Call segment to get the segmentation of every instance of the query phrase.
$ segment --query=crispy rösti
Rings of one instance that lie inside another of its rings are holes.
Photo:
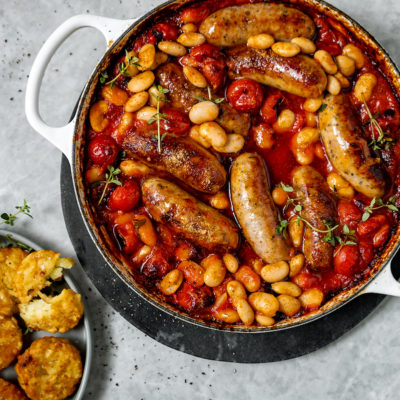
[[[12,296],[17,297],[17,294],[15,290],[15,278],[18,267],[20,266],[23,260],[29,253],[19,248],[6,248],[8,247],[0,249],[0,280],[8,291]]]
[[[0,370],[7,368],[12,362],[20,352],[22,347],[22,332],[15,318],[5,317],[0,317]]]
[[[0,316],[10,316],[17,312],[18,310],[17,306],[9,292],[2,283],[0,280]]]
[[[0,378],[0,400],[27,400],[27,398],[23,392],[23,391],[13,384],[12,383]]]
[[[20,314],[26,325],[33,330],[43,330],[52,333],[63,333],[68,331],[77,325],[83,314],[83,304],[81,299],[81,295],[76,293],[70,289],[64,289],[58,296],[49,296],[39,293],[40,299],[33,300],[29,303],[19,305]]]
[[[60,258],[60,253],[57,253],[50,250],[39,250],[32,253],[25,257],[18,268],[15,279],[15,286],[17,295],[21,303],[26,303],[38,295],[39,291],[51,284],[51,280],[58,280],[62,278],[63,269],[70,269],[75,264],[71,258]]]
[[[59,400],[64,399],[73,393],[82,376],[82,365],[80,353],[66,338],[45,337],[34,341],[30,347],[19,357],[15,369],[17,373],[19,383],[31,400]]]

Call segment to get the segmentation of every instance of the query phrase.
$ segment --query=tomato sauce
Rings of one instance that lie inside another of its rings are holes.
[[[164,172],[133,166],[121,146],[128,131],[146,132],[157,140],[157,123],[138,119],[136,112],[126,112],[123,106],[114,105],[106,98],[108,108],[104,115],[94,116],[87,124],[87,149],[86,174],[87,192],[96,212],[95,218],[99,225],[103,225],[114,241],[114,251],[131,266],[131,272],[136,280],[163,299],[194,317],[223,324],[240,323],[233,298],[227,295],[227,284],[242,276],[234,271],[227,271],[222,283],[214,287],[196,283],[193,277],[196,271],[186,269],[176,291],[168,295],[159,290],[164,277],[187,259],[202,266],[205,258],[213,253],[192,243],[178,235],[167,225],[155,221],[144,207],[141,199],[140,186],[150,176],[160,176],[176,183],[205,203],[212,201],[212,195],[202,194]],[[317,127],[318,112],[309,114],[304,108],[304,98],[249,80],[232,80],[228,77],[223,51],[205,43],[182,58],[169,57],[169,62],[193,66],[203,73],[213,91],[214,98],[219,97],[239,111],[250,114],[251,125],[242,151],[256,152],[262,156],[268,171],[271,190],[282,184],[291,186],[291,172],[299,164],[294,153],[292,141],[296,134],[306,127]],[[336,198],[338,225],[336,235],[343,235],[345,229],[351,230],[352,244],[336,244],[332,268],[324,272],[311,270],[306,262],[299,273],[289,279],[305,291],[315,288],[322,292],[325,301],[343,290],[356,284],[368,273],[389,239],[398,220],[395,210],[399,197],[390,203],[393,207],[378,207],[367,213],[372,199],[357,193],[349,200],[332,193]],[[353,89],[358,77],[368,71],[377,77],[377,86],[367,104],[381,127],[394,141],[387,149],[376,151],[384,162],[390,183],[381,204],[385,204],[398,193],[400,146],[396,143],[400,122],[400,112],[398,99],[373,58],[364,50],[365,65],[349,78],[349,87],[341,90],[348,93],[368,136],[368,140],[377,139],[377,133],[369,122],[366,106],[354,96]],[[182,32],[182,25],[190,23],[198,25],[213,12],[228,6],[260,2],[244,0],[226,0],[217,2],[208,0],[199,5],[187,8],[165,18],[139,35],[126,49],[138,53],[145,44],[156,44],[163,40],[175,41]],[[315,43],[318,49],[326,50],[333,56],[341,55],[345,44],[352,43],[363,48],[341,24],[311,10],[307,10],[317,28]],[[184,136],[188,134],[191,124],[187,115],[167,105],[160,113],[162,134],[175,133]],[[234,254],[242,271],[248,268],[258,276],[264,264],[241,234],[239,247]],[[308,163],[326,179],[334,170],[325,153],[322,142],[318,141],[309,155],[312,161]],[[123,74],[119,65],[127,60],[122,53],[109,70],[103,85],[116,77],[114,84],[132,96],[127,87],[131,77]],[[237,153],[220,153],[210,148],[228,172]],[[293,120],[289,129],[280,129],[278,120],[285,109]],[[294,215],[293,207],[276,205],[283,221]],[[274,293],[270,284],[259,278],[257,292]],[[231,205],[220,210],[225,216],[236,219]],[[103,130],[98,129],[96,118],[105,118],[108,122]],[[294,316],[309,312],[313,308],[303,306]],[[94,98],[94,102],[103,101],[100,88]],[[288,317],[278,310],[275,321]],[[301,247],[291,250],[291,255],[301,252]],[[229,196],[229,187],[223,189]]]

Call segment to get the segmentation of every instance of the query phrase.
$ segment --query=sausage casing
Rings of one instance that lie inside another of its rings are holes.
[[[147,210],[156,221],[164,223],[170,227],[173,231],[181,235],[185,238],[200,246],[213,251],[221,250],[226,251],[237,248],[239,240],[239,236],[234,223],[216,210],[197,199],[176,185],[166,180],[159,178],[149,178],[142,184],[142,196],[144,204]]]
[[[311,167],[307,166],[302,166],[295,169],[292,176],[293,187],[295,191],[295,197],[299,199],[302,209],[300,213],[301,217],[308,221],[312,226],[319,230],[326,231],[330,225],[332,227],[336,225],[336,220],[335,203],[328,186],[321,174]],[[332,266],[333,252],[333,246],[328,242],[323,240],[327,233],[319,232],[305,224],[303,244],[303,252],[307,261],[312,269],[317,270],[329,268]]]
[[[278,215],[270,193],[266,171],[263,161],[259,155],[255,153],[243,153],[234,161],[231,171],[230,187],[232,202],[235,214],[238,221],[241,226],[244,236],[258,256],[262,258],[265,262],[272,263],[283,260],[289,260],[289,251],[288,246],[283,237],[276,232],[276,228],[278,223]]]
[[[342,94],[337,96],[329,95],[325,98],[324,102],[327,106],[323,111],[319,113],[319,124],[321,135],[328,157],[332,164],[341,176],[347,180],[356,190],[371,198],[375,197],[379,198],[383,196],[385,189],[385,182],[384,173],[379,159],[373,157],[366,141],[361,125],[358,121],[348,95]]]
[[[327,78],[325,73],[319,64],[313,59],[305,55],[299,55],[292,57],[283,57],[276,54],[270,49],[264,50],[255,49],[245,46],[241,46],[227,50],[227,63],[230,73],[233,77],[238,76],[249,78],[266,85],[272,86],[287,92],[303,97],[311,97],[315,98],[321,96],[327,85]]]
[[[261,3],[227,7],[217,11],[206,18],[200,26],[199,31],[207,38],[207,42],[214,45],[224,47],[234,46],[246,43],[249,37],[257,34],[264,33],[270,34],[278,40],[289,40],[295,37],[301,36],[311,39],[315,33],[315,25],[311,18],[299,10],[281,4]]]
[[[157,149],[157,142],[153,137],[146,133],[138,131],[130,131],[126,136],[123,143],[123,148],[129,157],[135,158],[156,169],[166,171],[198,191],[211,194],[218,192],[226,184],[226,172],[224,168],[214,155],[188,137],[184,137],[172,134],[167,134],[164,138],[162,144],[162,151],[160,154]]]

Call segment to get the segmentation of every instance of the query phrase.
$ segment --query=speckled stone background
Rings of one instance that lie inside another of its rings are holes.
[[[400,339],[398,333],[400,322],[400,299],[386,299],[374,314],[338,341],[312,354],[293,360],[261,365],[243,365],[208,361],[192,357],[159,344],[130,325],[107,305],[78,266],[74,273],[88,299],[95,326],[95,355],[93,369],[85,398],[90,399],[194,399],[251,399],[260,398],[271,399],[388,399],[397,398],[400,388]],[[74,257],[74,252],[66,231],[61,210],[59,177],[60,153],[31,129],[24,117],[24,102],[26,79],[35,55],[50,33],[68,17],[82,13],[88,13],[123,19],[137,16],[160,2],[155,0],[88,0],[84,1],[46,0],[0,0],[0,73],[1,79],[0,102],[0,211],[10,211],[26,198],[32,207],[33,220],[21,219],[13,229],[46,247],[59,250],[65,255]],[[57,53],[47,71],[41,96],[41,111],[47,122],[60,126],[67,121],[81,89],[105,47],[101,34],[93,29],[84,29],[72,35]],[[396,62],[400,65],[400,49],[398,45],[400,37],[400,2],[395,0],[331,0],[333,4],[355,18],[383,44]]]

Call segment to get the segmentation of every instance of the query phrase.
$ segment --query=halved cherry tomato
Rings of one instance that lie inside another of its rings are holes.
[[[335,249],[336,253],[334,257],[334,268],[337,273],[347,276],[353,275],[359,263],[360,254],[359,256],[358,246],[344,245],[339,249]]]
[[[373,246],[376,248],[383,246],[387,240],[389,236],[390,232],[390,227],[388,224],[384,224],[373,237]]]
[[[157,41],[163,40],[164,41],[172,41],[177,39],[178,35],[178,30],[177,26],[170,23],[159,23],[155,25],[150,29],[155,38],[156,37]]]
[[[167,115],[161,119],[160,125],[162,130],[180,135],[187,134],[190,128],[190,122],[188,117],[182,112],[178,110],[170,108],[164,108],[161,112]]]
[[[351,202],[342,200],[339,200],[337,208],[338,208],[339,220],[341,225],[347,225],[351,229],[356,229],[357,225],[361,219],[362,215],[361,211]]]
[[[118,154],[118,146],[115,140],[111,136],[105,135],[99,135],[90,142],[88,146],[88,155],[91,160],[95,163],[99,165],[112,165],[114,162]]]
[[[199,23],[203,21],[210,13],[210,12],[209,8],[205,7],[190,7],[183,10],[180,15],[180,20],[184,23]]]
[[[122,251],[127,254],[131,254],[138,248],[140,241],[137,235],[136,231],[132,222],[129,217],[129,222],[122,222],[121,216],[116,218],[114,229],[114,233]],[[121,223],[118,222],[121,218]]]
[[[189,312],[197,309],[206,307],[212,304],[214,297],[212,292],[210,288],[206,286],[203,286],[199,288],[195,288],[187,282],[183,282],[183,283],[177,292],[173,296],[173,301],[180,306]]]
[[[383,215],[377,215],[372,217],[371,217],[366,221],[359,223],[357,230],[358,235],[361,237],[366,237],[371,235],[379,230],[382,226],[383,225],[387,223],[387,218]]]
[[[108,205],[111,210],[129,211],[135,207],[138,203],[140,198],[140,190],[136,182],[132,180],[130,180],[123,185],[116,188],[112,193],[108,201]]]
[[[170,265],[168,261],[169,259],[169,252],[165,248],[160,246],[156,244],[152,249],[150,256],[146,261],[141,267],[140,272],[148,278],[152,279],[157,278],[161,278],[167,273],[173,269],[172,265]]]
[[[360,266],[360,270],[364,269],[368,266],[372,259],[374,254],[373,244],[369,241],[364,240],[359,242],[358,247],[359,245],[359,251],[361,259]]]
[[[280,104],[280,103],[284,101],[284,98],[282,94],[275,93],[268,96],[265,100],[261,108],[260,113],[262,120],[267,123],[272,124],[276,121],[277,117],[277,109]]]
[[[239,79],[231,83],[227,91],[227,96],[228,100],[233,107],[237,110],[243,112],[256,113],[260,108],[262,103],[263,97],[263,92],[260,84],[250,79],[245,78],[243,79]]]

